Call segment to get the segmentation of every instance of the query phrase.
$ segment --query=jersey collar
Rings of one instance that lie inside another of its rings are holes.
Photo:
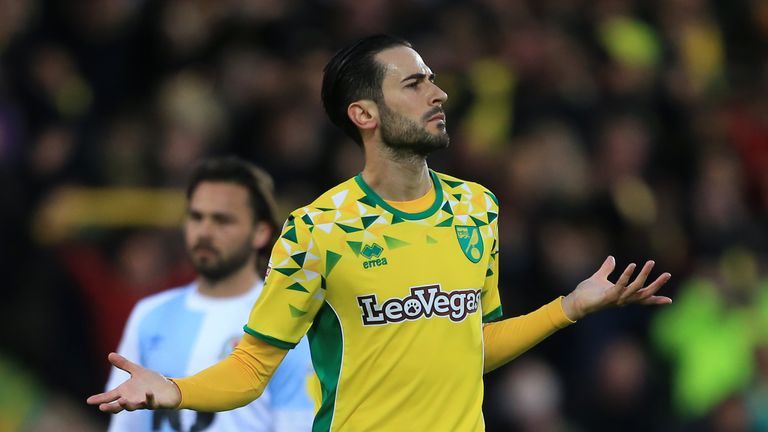
[[[377,205],[381,207],[385,210],[400,218],[408,220],[416,220],[425,219],[433,215],[441,206],[443,200],[442,185],[436,173],[430,169],[429,171],[435,190],[435,200],[429,208],[421,212],[415,213],[408,213],[397,209],[389,204],[377,194],[373,190],[363,179],[362,172],[355,177],[355,180],[364,193]]]

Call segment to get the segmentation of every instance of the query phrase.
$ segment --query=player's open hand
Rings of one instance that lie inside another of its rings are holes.
[[[595,274],[578,285],[575,290],[566,296],[563,301],[563,308],[567,316],[573,320],[577,320],[590,313],[606,308],[632,304],[655,305],[672,303],[672,299],[665,296],[658,296],[654,294],[672,277],[670,273],[663,273],[647,286],[645,283],[654,265],[654,261],[647,261],[633,281],[632,276],[637,267],[634,263],[628,264],[615,284],[607,278],[615,269],[615,259],[610,255]]]
[[[178,388],[174,383],[155,371],[143,367],[130,361],[121,355],[114,353],[110,353],[108,359],[114,366],[129,373],[131,377],[116,388],[109,391],[91,396],[87,400],[88,404],[97,405],[101,411],[113,413],[117,413],[123,410],[131,411],[141,409],[176,408],[182,399]]]

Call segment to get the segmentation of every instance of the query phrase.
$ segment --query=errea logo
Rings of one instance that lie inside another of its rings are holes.
[[[384,257],[379,258],[384,250],[381,246],[375,243],[368,245],[368,244],[363,247],[360,254],[368,260],[363,262],[363,268],[366,269],[387,265],[387,259]]]
[[[402,322],[406,320],[413,320],[435,316],[446,317],[455,322],[461,322],[469,315],[478,311],[481,299],[481,289],[455,290],[448,292],[442,291],[440,285],[428,285],[410,288],[411,295],[401,298],[392,298],[379,305],[376,294],[358,296],[357,300],[362,312],[363,324],[367,326]]]

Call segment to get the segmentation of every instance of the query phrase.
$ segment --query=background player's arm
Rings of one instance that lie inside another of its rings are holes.
[[[143,313],[142,307],[145,303],[139,303],[132,311],[130,316],[127,322],[120,343],[116,352],[124,357],[140,359],[139,326],[140,317]],[[144,422],[146,418],[138,413],[131,413],[123,412],[110,417],[108,432],[127,432],[141,430],[144,426]],[[131,376],[116,367],[112,367],[110,373],[106,386],[106,389],[114,388]]]
[[[487,325],[484,327],[485,367],[486,372],[494,369],[513,359],[557,330],[591,313],[602,309],[633,304],[655,305],[671,303],[671,298],[663,296],[654,295],[672,276],[665,272],[649,285],[643,286],[654,265],[654,261],[647,261],[634,280],[629,282],[636,267],[634,263],[627,266],[615,284],[607,279],[615,268],[615,259],[609,256],[595,274],[582,282],[568,295],[549,304],[530,314]]]
[[[315,410],[315,403],[310,392],[316,390],[313,386],[316,384],[309,353],[309,346],[305,338],[287,355],[273,376],[267,387],[270,397],[271,404],[270,408],[274,421],[274,427],[275,431],[292,432],[305,432],[312,429]]]

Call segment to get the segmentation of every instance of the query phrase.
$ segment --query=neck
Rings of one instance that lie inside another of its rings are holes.
[[[246,265],[223,279],[212,281],[200,276],[197,279],[198,292],[204,296],[220,298],[235,297],[243,294],[249,291],[257,282],[261,280],[255,269],[254,263],[249,261]]]
[[[383,199],[393,201],[409,201],[417,199],[425,195],[432,186],[431,179],[425,157],[413,154],[405,156],[394,152],[384,146],[377,146],[373,149],[366,148],[366,161],[362,176],[366,183]]]

